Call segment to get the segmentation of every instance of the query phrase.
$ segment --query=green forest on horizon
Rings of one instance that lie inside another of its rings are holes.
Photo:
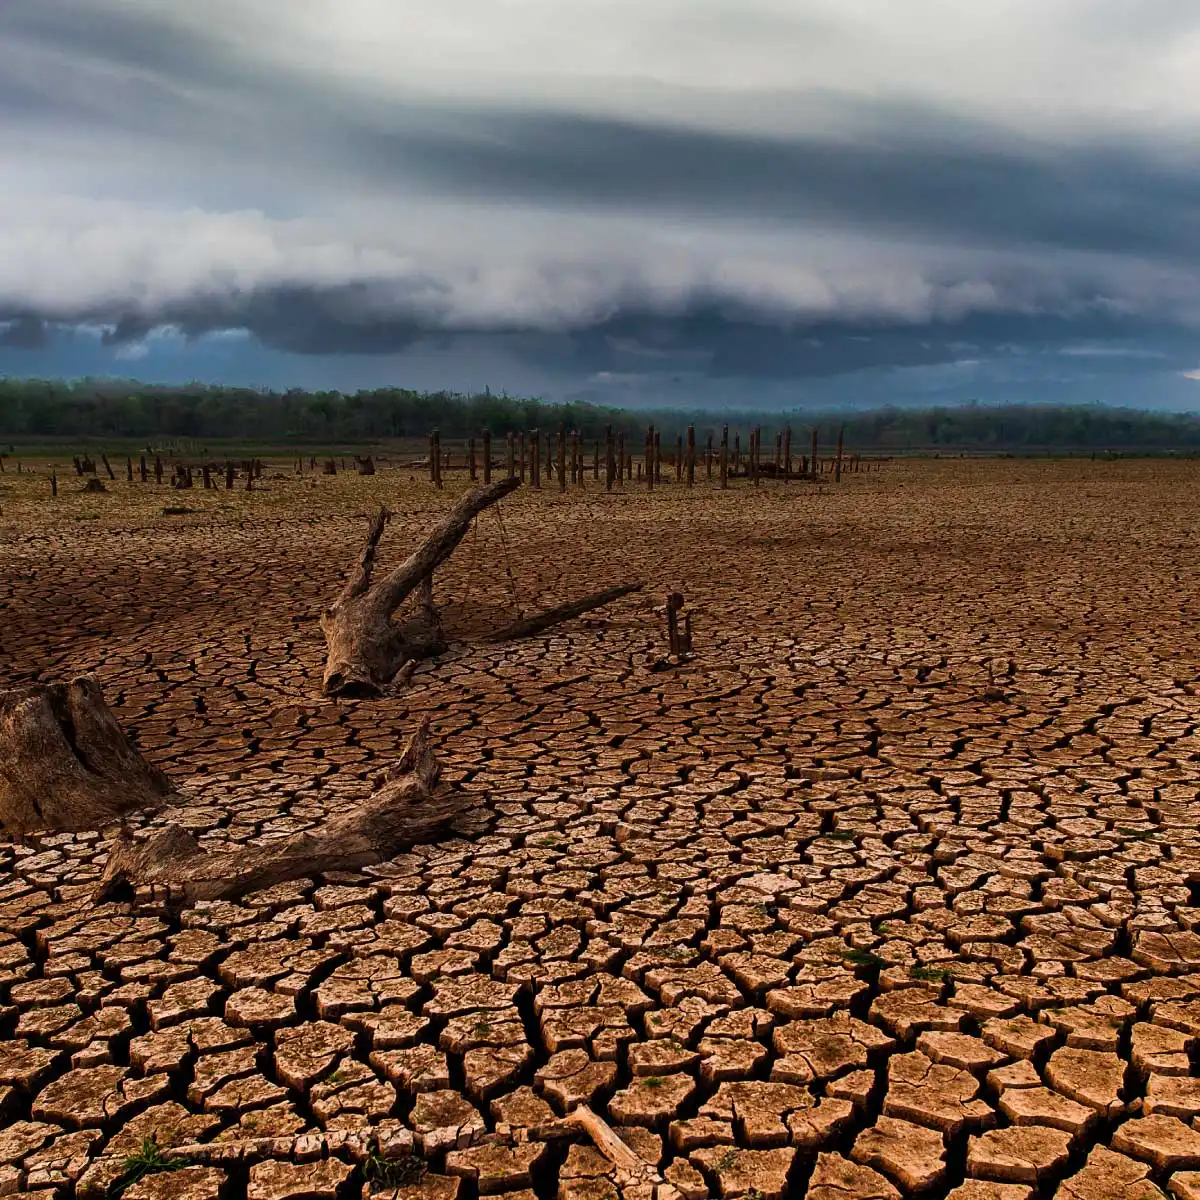
[[[1096,451],[1191,454],[1200,452],[1200,416],[1092,406],[976,405],[916,409],[891,407],[840,412],[633,410],[484,393],[421,392],[396,387],[347,392],[292,389],[284,391],[196,383],[178,386],[109,379],[57,380],[0,378],[0,439],[45,444],[130,440],[187,439],[291,445],[366,445],[402,438],[423,438],[436,428],[444,439],[466,438],[487,429],[500,437],[510,431],[567,428],[589,439],[603,437],[607,426],[638,439],[650,423],[670,438],[694,424],[699,443],[728,423],[731,433],[761,426],[766,438],[790,425],[794,439],[805,439],[814,427],[825,445],[844,427],[847,446],[859,451],[882,453],[949,452],[1016,453]]]

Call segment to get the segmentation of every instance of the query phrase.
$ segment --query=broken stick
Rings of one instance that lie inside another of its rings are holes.
[[[645,586],[643,582],[634,582],[595,593],[576,601],[570,602],[518,621],[488,636],[485,640],[491,643],[503,642],[533,635],[546,629],[608,604],[628,594],[639,591]]]

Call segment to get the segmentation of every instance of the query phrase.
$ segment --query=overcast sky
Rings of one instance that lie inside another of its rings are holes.
[[[500,388],[609,402],[779,406],[968,400],[1097,401],[1174,408],[1200,408],[1200,6],[1193,0],[437,0],[12,0],[0,5],[0,373],[251,381],[279,386]]]

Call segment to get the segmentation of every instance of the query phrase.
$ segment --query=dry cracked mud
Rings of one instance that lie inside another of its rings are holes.
[[[107,843],[99,832],[0,841],[0,1195],[171,1200],[385,1197],[752,1197],[1120,1200],[1200,1196],[1200,738],[1194,521],[1197,466],[1171,462],[892,462],[832,485],[636,488],[521,491],[485,515],[433,584],[453,650],[382,701],[323,701],[318,620],[382,500],[395,512],[385,554],[402,555],[465,482],[438,493],[404,469],[321,478],[274,459],[253,492],[190,491],[184,514],[170,488],[114,482],[104,494],[49,493],[46,462],[17,474],[10,459],[0,487],[0,686],[94,670],[130,737],[181,786],[180,820],[207,848],[230,849],[313,828],[364,793],[420,717],[429,715],[446,780],[476,801],[450,836],[358,874],[332,874],[175,912],[92,902]],[[489,647],[481,637],[518,615],[631,577],[651,580],[647,593],[524,642]],[[695,661],[664,671],[663,596],[682,590],[693,614]],[[611,1126],[642,1173],[628,1171],[564,1116],[583,1104]],[[149,1138],[174,1169],[131,1172]]]

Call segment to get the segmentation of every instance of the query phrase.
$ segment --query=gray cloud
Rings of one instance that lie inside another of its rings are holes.
[[[832,0],[594,2],[574,40],[551,8],[532,2],[500,24],[492,6],[465,0],[444,12],[402,4],[214,0],[205,17],[163,0],[42,0],[0,11],[0,169],[9,181],[0,215],[0,347],[34,350],[53,344],[46,326],[103,325],[101,348],[129,355],[153,330],[171,325],[192,342],[215,330],[247,329],[270,349],[307,357],[377,355],[412,363],[445,341],[570,386],[631,387],[689,380],[819,380],[889,368],[911,374],[985,360],[1018,376],[1020,361],[1057,360],[1077,375],[1193,370],[1200,317],[1200,171],[1184,151],[1200,115],[1200,88],[1182,68],[1200,27],[1193,5],[1152,0],[1134,21],[1116,0],[1010,1],[1007,20],[914,0],[901,22],[893,5],[865,2],[873,20],[855,25]]]

